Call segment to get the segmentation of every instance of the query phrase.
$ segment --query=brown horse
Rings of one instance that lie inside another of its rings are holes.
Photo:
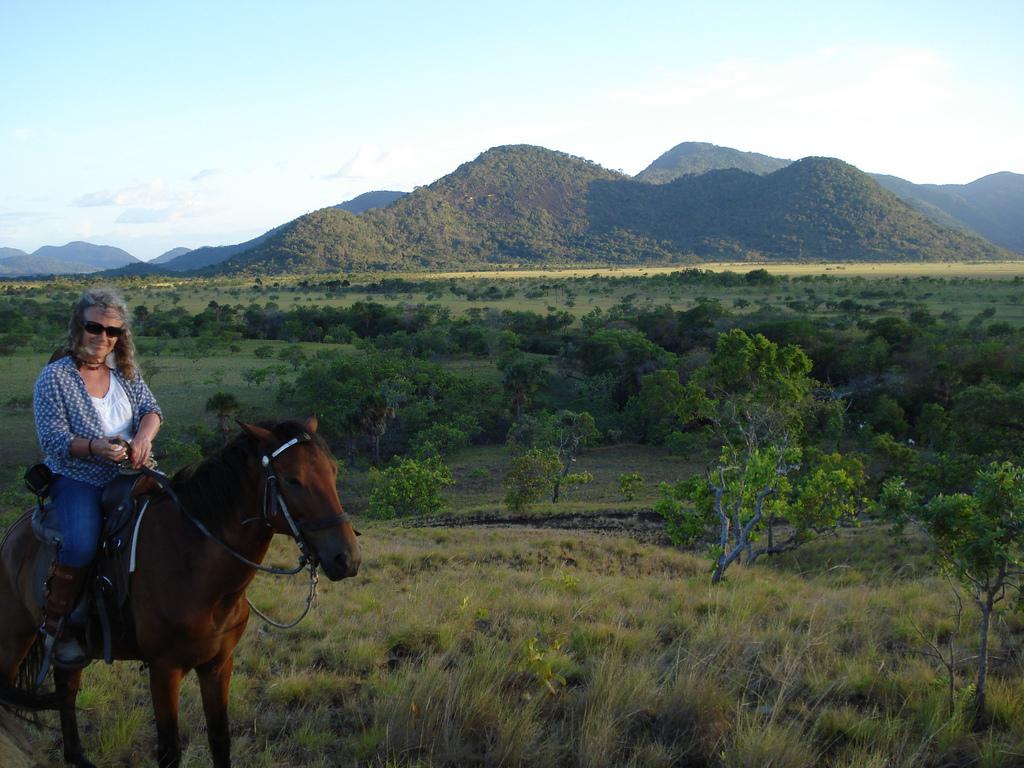
[[[181,751],[178,729],[179,687],[183,676],[194,669],[198,676],[214,766],[230,766],[230,739],[227,707],[234,648],[245,630],[250,610],[244,595],[276,532],[293,536],[305,554],[333,581],[356,575],[360,562],[356,535],[341,506],[335,483],[338,468],[325,443],[316,433],[317,421],[312,417],[304,422],[287,421],[268,428],[241,423],[243,432],[216,455],[173,477],[171,494],[156,494],[143,519],[137,543],[137,564],[131,582],[124,638],[114,644],[114,658],[141,660],[147,664],[158,739],[157,758],[160,768],[179,766]],[[0,551],[0,681],[11,700],[19,668],[37,638],[42,613],[32,596],[30,564],[39,546],[24,518],[10,531]],[[93,766],[82,750],[74,707],[82,671],[53,671],[66,761],[77,766]]]

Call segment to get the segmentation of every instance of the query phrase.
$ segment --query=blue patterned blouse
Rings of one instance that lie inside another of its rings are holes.
[[[98,486],[107,485],[118,473],[118,467],[114,462],[98,457],[72,457],[69,451],[72,438],[100,438],[105,437],[99,416],[92,403],[84,382],[77,370],[72,356],[66,356],[47,365],[42,371],[35,384],[33,399],[35,422],[40,444],[45,456],[44,463],[55,473]],[[115,368],[110,372],[121,384],[132,406],[132,434],[138,430],[141,420],[146,414],[155,413],[162,417],[162,413],[152,393],[139,374],[129,381]]]

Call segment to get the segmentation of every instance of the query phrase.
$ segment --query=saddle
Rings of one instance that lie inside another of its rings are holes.
[[[129,593],[131,575],[135,569],[136,544],[141,524],[153,494],[160,491],[167,481],[162,473],[148,469],[143,472],[125,470],[105,487],[102,496],[103,524],[100,541],[92,573],[82,596],[68,618],[72,624],[86,627],[85,640],[90,655],[112,663],[114,641],[133,642],[132,628],[124,613]],[[45,606],[45,591],[51,567],[62,544],[61,534],[47,498],[49,479],[44,465],[38,465],[26,472],[26,483],[40,501],[31,514],[31,527],[41,545],[32,564],[34,598],[40,607]]]

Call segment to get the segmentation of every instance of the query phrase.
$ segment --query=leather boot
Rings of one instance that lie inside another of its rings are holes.
[[[55,562],[49,582],[45,612],[44,632],[55,639],[52,656],[52,661],[55,666],[67,669],[75,669],[83,667],[88,664],[89,658],[78,640],[66,625],[66,618],[74,607],[84,585],[89,569],[69,566]]]

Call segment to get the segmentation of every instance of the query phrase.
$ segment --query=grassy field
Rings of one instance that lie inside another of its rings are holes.
[[[286,634],[253,623],[238,651],[232,698],[235,764],[284,768],[304,766],[710,766],[837,767],[1016,766],[1024,759],[1024,695],[1019,682],[1024,623],[1005,616],[997,643],[989,729],[975,733],[965,723],[962,700],[970,663],[962,662],[951,714],[941,669],[926,653],[925,638],[945,637],[953,628],[953,603],[947,583],[935,573],[921,540],[897,541],[877,527],[844,531],[837,542],[822,542],[788,560],[737,570],[721,588],[709,588],[705,559],[619,537],[500,529],[408,530],[371,523],[363,526],[364,568],[355,580],[322,586],[314,616]],[[87,748],[101,766],[152,766],[153,737],[145,678],[134,664],[90,667],[81,699]],[[281,616],[301,609],[305,584],[261,577],[250,592],[256,604]],[[183,697],[186,767],[208,764],[197,685],[188,682]],[[967,656],[974,628],[969,617],[959,639]],[[60,765],[54,745],[47,765]],[[289,558],[282,543],[277,558]]]

